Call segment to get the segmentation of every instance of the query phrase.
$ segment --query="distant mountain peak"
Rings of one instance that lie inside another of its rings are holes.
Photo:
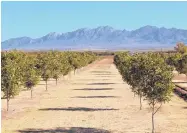
[[[155,26],[146,25],[146,26],[141,27],[138,29],[136,30],[149,30],[160,29]]]
[[[51,32],[42,37],[34,39],[27,37],[12,38],[1,43],[2,45],[2,49],[10,49],[14,48],[21,49],[50,49],[54,48],[58,49],[71,48],[86,48],[92,46],[92,48],[104,48],[108,49],[115,48],[127,48],[134,47],[132,48],[147,47],[170,47],[174,45],[178,42],[182,42],[187,43],[187,30],[178,29],[174,28],[169,29],[162,27],[163,28],[158,28],[155,26],[146,25],[146,26],[141,27],[138,29],[132,31],[128,31],[125,29],[121,30],[117,30],[110,26],[100,26],[96,28],[91,29],[89,28],[84,28],[78,29],[74,31],[63,33]]]
[[[83,31],[87,31],[91,29],[87,28],[81,28],[74,31],[76,32]]]
[[[62,33],[53,32],[51,32],[46,35],[57,35]]]
[[[63,33],[51,32],[46,35],[47,36],[52,36],[57,37],[55,36],[59,36]]]
[[[114,28],[110,26],[100,26],[95,29],[101,29],[110,30],[114,30]]]
[[[158,28],[155,26],[147,25],[142,27],[140,28]]]

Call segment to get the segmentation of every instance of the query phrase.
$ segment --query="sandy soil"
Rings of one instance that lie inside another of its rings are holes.
[[[60,80],[56,86],[54,80],[49,82],[48,92],[45,91],[45,85],[38,85],[33,92],[34,98],[30,99],[30,91],[22,91],[20,95],[10,101],[10,111],[6,114],[6,100],[2,99],[2,133],[11,133],[15,132],[22,133],[52,133],[56,132],[69,133],[146,133],[151,132],[151,114],[150,109],[145,100],[143,103],[143,109],[139,111],[139,98],[132,93],[127,84],[122,81],[121,77],[112,62],[112,58],[106,58],[91,65],[75,75],[72,75],[70,80],[67,76],[65,80]],[[156,132],[161,133],[187,133],[187,103],[181,99],[174,95],[173,95],[172,99],[168,104],[164,104],[159,112],[155,115],[155,124]]]

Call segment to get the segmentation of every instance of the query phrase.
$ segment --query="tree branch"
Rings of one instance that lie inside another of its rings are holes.
[[[161,108],[162,104],[162,102],[160,105],[153,114],[153,115],[156,114],[157,111]]]

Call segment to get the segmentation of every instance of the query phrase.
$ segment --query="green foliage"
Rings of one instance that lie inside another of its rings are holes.
[[[96,59],[96,55],[90,52],[69,52],[51,51],[43,52],[25,53],[20,51],[12,50],[14,51],[2,52],[2,58],[1,56],[2,64],[2,78],[1,80],[2,90],[7,98],[7,104],[10,98],[11,97],[15,97],[13,96],[18,95],[21,90],[20,87],[23,86],[31,90],[31,98],[32,96],[32,91],[34,86],[38,84],[40,78],[42,78],[46,83],[46,91],[47,89],[47,83],[50,78],[52,78],[56,79],[56,83],[59,78],[63,75],[64,76],[68,74],[72,69],[75,70],[87,65],[92,62]]]
[[[61,67],[62,65],[60,61],[60,52],[56,51],[50,51],[50,56],[49,54],[50,58],[50,67],[49,68],[51,73],[51,77],[55,79],[56,80],[56,84],[57,84],[57,80],[59,79],[62,74],[61,71]]]
[[[5,96],[9,98],[13,96],[18,95],[20,91],[20,87],[23,81],[23,67],[22,67],[24,64],[24,53],[13,50],[14,51],[7,52],[3,52],[2,55],[1,59],[2,63],[2,69],[1,74],[2,74],[1,78],[2,91],[4,92]]]
[[[184,54],[180,60],[178,60],[178,66],[177,64],[178,68],[177,66],[178,69],[177,70],[181,73],[183,73],[187,75],[187,54],[185,54],[185,56]]]
[[[179,45],[178,47],[178,51],[180,52],[181,53],[168,54],[165,58],[165,60],[167,64],[172,66],[176,68],[176,69],[179,73],[183,73],[187,75],[187,51],[186,53],[184,49],[187,48],[187,46],[186,46],[182,44],[177,44]],[[179,51],[184,51],[182,52]]]
[[[74,71],[74,75],[76,70],[76,69],[80,69],[82,67],[87,65],[88,64],[92,63],[96,58],[95,54],[87,52],[68,52],[68,60],[70,65]]]
[[[37,60],[35,60],[37,59],[32,57],[34,56],[27,55],[26,58],[26,63],[24,67],[23,78],[23,84],[25,88],[26,86],[26,88],[31,90],[31,97],[32,99],[32,95],[33,87],[36,86],[39,82],[39,74],[37,72],[37,68],[35,66]]]
[[[41,73],[41,77],[46,83],[46,91],[47,89],[47,82],[51,77],[52,79],[52,66],[51,64],[53,60],[52,61],[51,51],[44,53],[37,58],[39,58],[38,62],[39,60],[38,67],[40,69],[39,72]]]
[[[72,67],[69,60],[69,55],[65,52],[66,53],[61,53],[60,60],[61,65],[60,72],[63,76],[67,75],[73,68]]]
[[[173,54],[168,55],[167,59],[166,57],[166,63],[169,65],[174,66],[178,71],[179,65],[179,61],[182,57],[182,54],[178,53]]]
[[[141,54],[135,54],[131,56],[127,53],[123,54],[119,53],[121,54],[116,54],[114,58],[114,61],[121,74],[124,81],[125,81],[132,86],[133,91],[137,92],[141,91],[142,92],[144,97],[148,100],[152,98],[157,98],[154,100],[159,100],[156,102],[164,102],[169,99],[169,95],[168,95],[171,91],[172,85],[171,79],[172,81],[172,73],[173,67],[170,66],[166,64],[163,58],[158,54],[151,53]],[[156,89],[160,88],[163,91],[169,93],[165,95]],[[156,93],[154,92],[160,92],[158,93],[154,94]]]
[[[182,54],[187,53],[187,47],[184,43],[180,42],[176,44],[175,50],[180,53]]]
[[[36,69],[35,64],[36,60],[30,56],[25,57],[27,58],[26,61],[26,65],[24,67],[24,72],[25,70],[23,78],[24,84],[25,87],[29,89],[30,89],[36,85],[39,81],[39,76]]]
[[[152,109],[152,118],[153,128],[152,132],[154,132],[154,114],[158,111],[161,106],[160,107],[156,109],[156,104],[160,103],[161,105],[166,102],[170,100],[171,94],[172,91],[174,87],[172,83],[172,79],[173,75],[172,76],[173,67],[166,64],[165,59],[164,57],[163,59],[163,55],[156,53],[148,53],[138,54],[136,53],[132,55],[126,52],[119,52],[117,53],[116,53],[114,58],[114,62],[119,71],[122,76],[123,80],[127,82],[128,84],[132,86],[131,88],[134,93],[140,96],[140,110],[141,108],[141,97],[144,97],[145,100],[147,100]]]
[[[165,63],[164,59],[154,55],[152,57],[149,53],[145,59],[147,63],[147,64],[144,65],[144,70],[146,74],[144,76],[144,74],[141,76],[145,77],[145,84],[141,86],[143,86],[143,91],[144,97],[148,100],[150,104],[153,103],[160,103],[165,102],[170,100],[172,90],[174,87],[172,83],[173,74],[172,76],[173,67],[170,66]]]
[[[1,89],[4,93],[4,94],[7,99],[7,112],[9,108],[9,102],[10,98],[15,96],[18,95],[21,90],[20,87],[23,82],[23,69],[25,58],[24,53],[13,50],[14,51],[7,52],[3,52],[1,58],[2,63],[1,70],[1,85],[2,89]]]

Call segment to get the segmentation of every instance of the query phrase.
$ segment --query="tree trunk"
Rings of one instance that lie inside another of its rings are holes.
[[[31,87],[31,99],[32,97],[33,89]]]
[[[56,80],[56,86],[57,84],[57,78]]]
[[[152,133],[154,133],[154,114],[152,112]]]
[[[47,79],[46,81],[46,92],[47,90]]]
[[[76,68],[75,70],[74,68],[74,76],[75,74]]]
[[[152,111],[152,133],[154,133],[154,104],[153,102]]]
[[[140,93],[140,111],[142,108],[142,95]]]

